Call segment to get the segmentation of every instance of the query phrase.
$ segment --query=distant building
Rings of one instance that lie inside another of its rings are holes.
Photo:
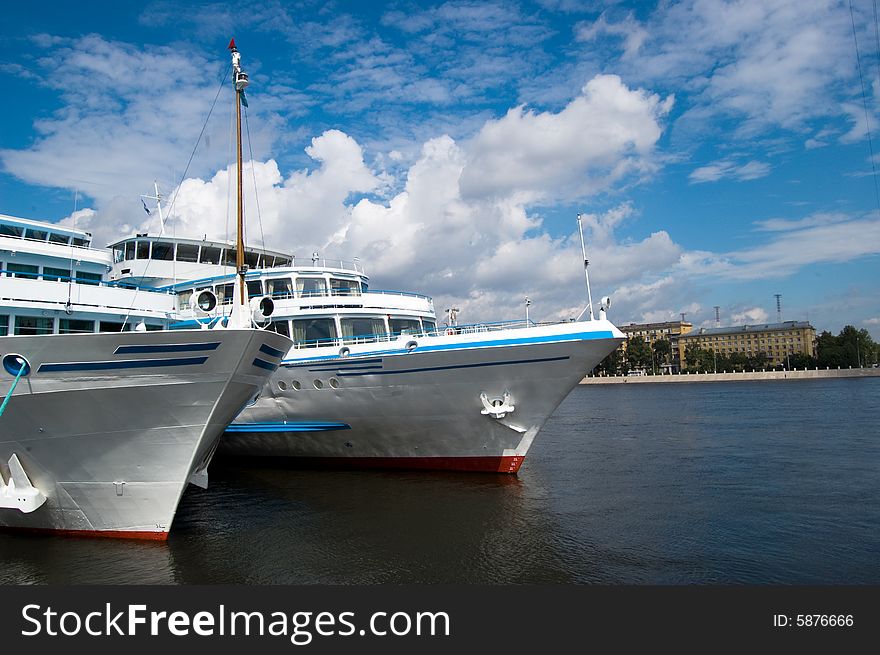
[[[680,347],[680,340],[681,336],[690,332],[693,327],[691,323],[679,321],[637,324],[633,323],[618,328],[627,336],[627,341],[623,342],[619,348],[620,352],[625,353],[628,340],[635,336],[641,336],[650,347],[655,342],[662,339],[669,340],[671,347],[671,360],[668,364],[664,362],[657,362],[658,372],[676,372],[681,370],[684,349]]]
[[[713,351],[718,354],[729,355],[735,353],[741,353],[751,357],[763,352],[768,358],[768,367],[785,364],[787,355],[799,353],[812,357],[816,356],[816,329],[808,322],[789,321],[780,323],[711,328],[700,328],[678,338],[678,360],[686,363],[685,352],[689,346],[695,345],[702,349]]]

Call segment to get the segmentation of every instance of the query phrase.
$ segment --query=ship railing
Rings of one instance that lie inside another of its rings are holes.
[[[310,265],[316,268],[327,268],[350,271],[365,274],[365,270],[363,266],[359,261],[353,260],[334,259],[322,258],[292,256],[292,266],[299,267],[306,267]]]
[[[396,340],[402,336],[418,337],[437,336],[449,336],[484,333],[504,330],[529,328],[567,323],[571,321],[554,321],[538,322],[523,319],[494,322],[479,323],[451,326],[444,326],[428,330],[404,330],[400,332],[379,334],[373,334],[335,337],[304,341],[295,339],[294,348],[311,348],[359,344],[389,342]]]
[[[48,282],[72,282],[76,284],[109,288],[117,288],[137,290],[165,295],[176,295],[177,292],[168,288],[158,289],[154,287],[138,285],[130,282],[120,281],[109,281],[89,278],[70,276],[65,276],[48,273],[35,273],[0,269],[0,275],[10,278],[18,278],[32,280],[36,280],[41,279]]]

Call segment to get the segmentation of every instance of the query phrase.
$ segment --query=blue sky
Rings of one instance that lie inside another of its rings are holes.
[[[697,325],[711,325],[718,304],[724,325],[775,320],[775,292],[783,295],[783,319],[809,320],[819,329],[838,330],[848,322],[880,336],[880,212],[867,135],[880,156],[880,55],[873,3],[820,1],[635,3],[552,0],[442,2],[39,3],[6,5],[1,37],[6,87],[0,146],[0,213],[76,224],[92,231],[99,242],[158,226],[139,205],[155,179],[173,204],[169,229],[179,235],[228,235],[231,92],[224,88],[188,170],[187,163],[228,65],[227,42],[234,35],[250,76],[246,186],[249,239],[295,253],[362,259],[376,287],[409,289],[434,295],[438,312],[455,303],[465,321],[520,316],[523,296],[532,298],[532,317],[553,318],[579,314],[585,297],[575,216],[584,212],[594,294],[613,296],[612,318],[619,322],[676,319],[682,311]]]

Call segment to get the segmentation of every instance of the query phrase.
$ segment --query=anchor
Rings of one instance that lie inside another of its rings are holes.
[[[42,506],[46,501],[46,497],[41,491],[34,487],[24,470],[16,454],[13,454],[8,462],[10,476],[8,484],[3,481],[2,475],[0,475],[0,509],[16,509],[24,513],[30,513]]]
[[[497,398],[490,401],[486,393],[482,391],[480,398],[484,408],[480,414],[491,416],[496,419],[504,418],[508,414],[514,412],[515,407],[511,402],[511,396],[509,391],[505,391],[501,400]]]

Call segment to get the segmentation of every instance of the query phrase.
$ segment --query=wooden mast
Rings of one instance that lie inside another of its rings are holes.
[[[235,93],[237,145],[237,234],[236,257],[236,270],[238,274],[240,306],[244,307],[246,303],[245,286],[245,261],[243,227],[242,153],[241,114],[242,95],[248,84],[248,75],[242,71],[240,64],[240,54],[237,49],[233,38],[228,46],[232,54],[233,78]]]

